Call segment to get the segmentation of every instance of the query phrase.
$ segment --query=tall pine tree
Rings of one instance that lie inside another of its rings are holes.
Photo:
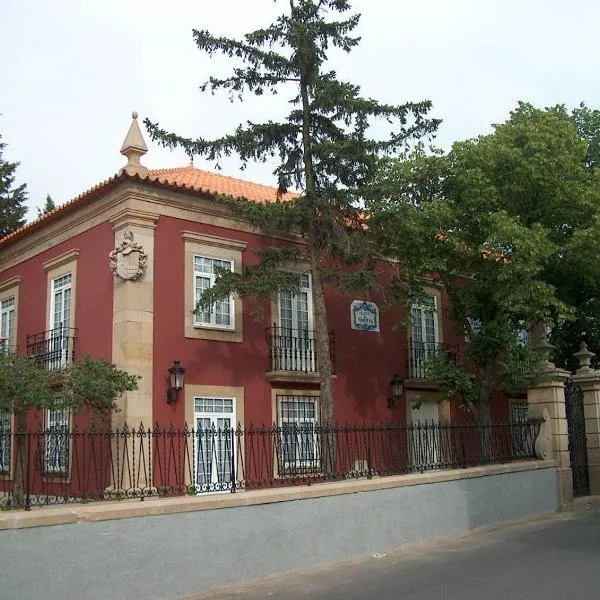
[[[3,157],[3,153],[6,143],[2,142],[2,137],[0,134],[0,239],[24,225],[27,208],[24,204],[27,198],[26,183],[15,187],[15,173],[19,163],[6,161]]]
[[[37,212],[38,210],[38,217],[45,215],[56,209],[56,205],[49,193],[48,193],[46,199],[44,206],[41,208],[38,207]]]
[[[316,348],[321,389],[321,419],[325,425],[335,420],[331,381],[332,371],[324,290],[325,282],[366,287],[373,274],[368,245],[365,240],[361,197],[376,171],[380,156],[403,150],[409,140],[431,134],[437,129],[438,121],[426,118],[431,103],[426,101],[396,106],[361,97],[359,86],[338,79],[335,71],[326,69],[327,55],[332,47],[349,53],[360,41],[351,35],[359,22],[359,15],[349,15],[349,0],[289,0],[289,9],[266,28],[247,33],[239,40],[214,35],[207,31],[194,30],[193,35],[198,48],[212,56],[220,53],[235,62],[230,77],[220,78],[212,77],[200,87],[202,91],[224,91],[241,100],[246,92],[260,96],[266,93],[290,92],[291,111],[284,120],[242,124],[232,133],[213,140],[188,138],[168,132],[149,120],[145,122],[151,137],[168,147],[183,147],[189,155],[202,155],[213,161],[236,153],[243,164],[256,160],[279,159],[275,173],[281,194],[290,189],[300,190],[300,196],[292,200],[264,204],[221,199],[265,233],[294,233],[302,236],[306,245],[267,249],[256,267],[245,267],[241,274],[221,271],[214,287],[203,294],[200,305],[207,306],[233,292],[243,296],[275,296],[280,289],[298,289],[300,278],[284,268],[292,262],[306,263],[311,274]],[[376,119],[389,123],[391,131],[383,138],[369,138],[370,127]],[[349,270],[343,266],[360,264],[363,268]]]

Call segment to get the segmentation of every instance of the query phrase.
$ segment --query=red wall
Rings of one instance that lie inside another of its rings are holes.
[[[113,276],[109,268],[108,254],[114,245],[114,236],[111,224],[107,222],[97,226],[26,261],[2,273],[2,280],[7,280],[14,276],[20,276],[17,329],[17,345],[20,352],[25,352],[27,335],[43,332],[48,329],[46,309],[49,290],[47,273],[42,264],[71,250],[78,249],[76,291],[74,302],[76,335],[75,356],[80,358],[87,354],[97,359],[112,360],[112,350]]]
[[[256,235],[162,216],[155,229],[154,298],[154,419],[162,425],[182,427],[185,419],[185,403],[180,401],[171,406],[167,405],[168,369],[178,359],[186,369],[185,384],[245,387],[245,424],[269,424],[272,420],[271,387],[302,389],[299,384],[272,384],[264,377],[269,365],[265,329],[277,318],[270,314],[270,305],[264,305],[264,319],[260,320],[250,313],[250,300],[244,300],[243,343],[184,338],[184,243],[180,233],[185,230],[244,241],[248,245],[242,256],[245,265],[256,264],[257,258],[253,251],[261,244],[266,247],[270,243]],[[366,295],[346,297],[331,289],[326,289],[329,325],[335,332],[336,376],[334,380],[336,420],[341,422],[405,420],[406,408],[403,403],[393,409],[387,409],[387,399],[390,393],[390,380],[395,373],[407,377],[406,354],[407,337],[405,328],[397,326],[404,314],[398,309],[379,313],[381,333],[352,330],[350,326],[350,305],[353,299],[380,300]],[[319,386],[306,387],[317,391]]]

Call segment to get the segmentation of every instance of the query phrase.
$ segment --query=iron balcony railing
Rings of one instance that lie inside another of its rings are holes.
[[[442,469],[451,469],[534,458],[534,442],[539,432],[540,422],[513,424],[496,423],[483,426],[472,424],[439,424],[431,422],[320,426],[312,423],[265,427],[184,429],[140,428],[71,430],[63,426],[16,433],[10,431],[8,420],[0,430],[0,463],[3,473],[0,483],[0,506],[11,507],[117,499],[191,495],[313,483],[352,478],[393,475]]]
[[[53,329],[38,333],[27,335],[26,342],[26,354],[40,363],[46,370],[55,370],[64,368],[74,361],[75,355],[76,335],[76,329],[59,325]]]
[[[269,358],[268,371],[314,372],[318,370],[318,360],[316,348],[315,330],[303,329],[293,329],[281,327],[275,325],[266,331]],[[329,344],[332,367],[335,372],[335,335],[332,330],[329,334]]]
[[[452,362],[458,362],[458,348],[441,343],[411,341],[408,346],[407,355],[408,372],[410,379],[427,379],[426,362],[442,353],[446,353]]]

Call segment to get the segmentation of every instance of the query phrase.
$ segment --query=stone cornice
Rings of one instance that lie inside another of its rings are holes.
[[[15,276],[1,283],[0,284],[0,293],[2,293],[11,288],[19,286],[22,278],[21,276]]]
[[[60,255],[43,263],[43,269],[47,271],[53,269],[60,267],[64,265],[77,259],[80,253],[79,249],[73,249]]]
[[[247,248],[247,243],[242,241],[203,234],[185,230],[180,233],[184,241],[189,242],[197,243],[202,245],[215,247],[232,250],[243,251]]]
[[[159,214],[130,208],[124,208],[109,219],[113,226],[113,230],[117,231],[125,227],[136,226],[134,227],[143,228],[154,229],[159,218]]]

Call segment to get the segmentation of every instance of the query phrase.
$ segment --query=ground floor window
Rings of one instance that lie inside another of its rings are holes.
[[[320,468],[320,455],[316,428],[318,424],[318,396],[301,396],[295,395],[291,396],[277,395],[278,424],[280,429],[280,451],[278,455],[280,463],[280,472],[286,472],[309,469],[316,470]]]
[[[45,473],[60,474],[68,473],[69,451],[70,436],[69,427],[69,423],[70,417],[68,409],[62,408],[51,408],[46,409],[45,418],[46,420],[44,434],[44,469]]]
[[[194,414],[195,424],[194,435],[195,477],[196,492],[214,492],[231,490],[235,482],[235,398],[194,397]]]
[[[10,473],[11,459],[12,431],[11,430],[11,414],[6,411],[0,411],[0,473],[5,474]]]

